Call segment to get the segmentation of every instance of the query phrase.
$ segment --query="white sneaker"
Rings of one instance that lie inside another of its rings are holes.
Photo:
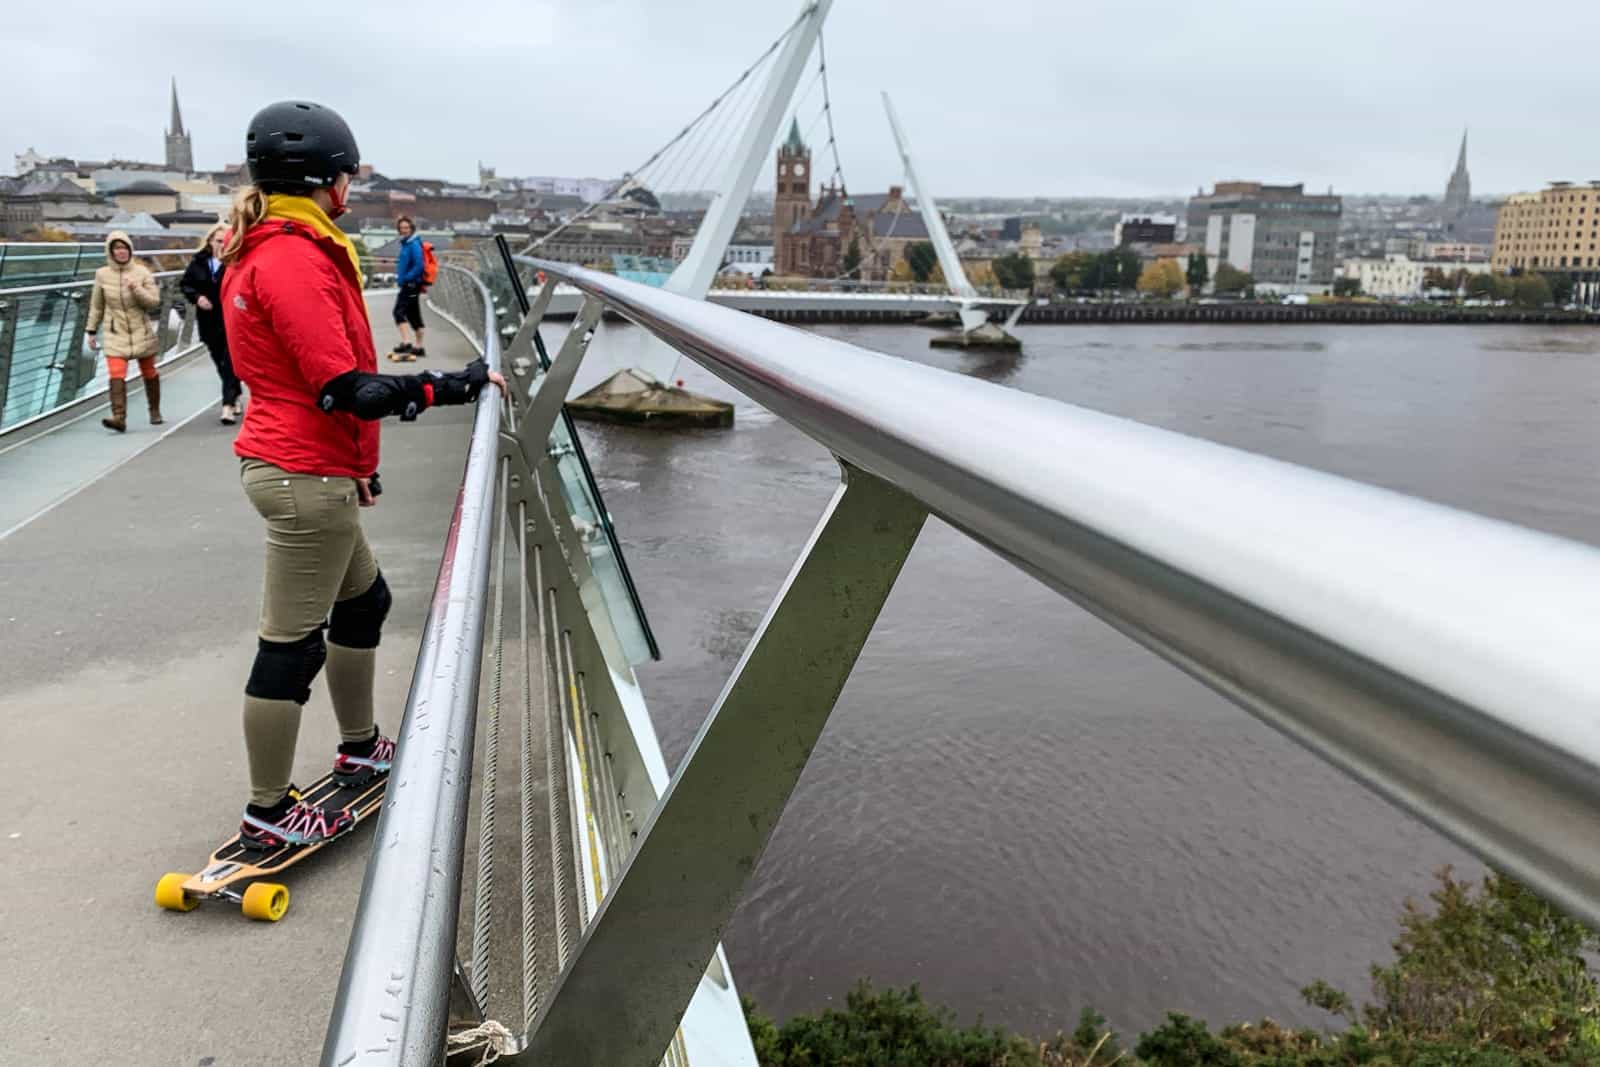
[[[236,421],[236,413],[233,405],[223,405],[219,421],[224,425],[233,425]]]

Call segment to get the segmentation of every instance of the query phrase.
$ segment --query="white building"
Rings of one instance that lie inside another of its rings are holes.
[[[725,264],[763,264],[769,266],[774,262],[774,247],[771,243],[761,244],[732,243],[728,246],[724,259]]]
[[[1425,265],[1402,254],[1389,254],[1380,259],[1367,258],[1346,260],[1343,265],[1343,277],[1359,279],[1361,292],[1366,295],[1382,298],[1397,298],[1418,297],[1422,294]]]
[[[179,209],[187,211],[208,212],[220,219],[226,218],[232,207],[232,195],[224,193],[207,194],[199,193],[181,193],[179,197]]]
[[[1439,243],[1429,242],[1424,245],[1425,259],[1440,261],[1453,261],[1459,264],[1489,262],[1492,257],[1492,246],[1481,244],[1461,242],[1449,242]]]
[[[40,165],[49,161],[49,157],[38,154],[31,146],[25,152],[14,155],[14,172],[19,178],[28,175]]]
[[[723,264],[739,264],[748,265],[759,264],[770,266],[775,260],[775,247],[771,242],[751,241],[736,241],[729,244],[723,258]],[[695,234],[681,234],[674,237],[672,247],[672,257],[675,262],[681,262],[686,258],[695,238]]]
[[[616,179],[575,178],[548,176],[534,176],[519,179],[523,188],[536,192],[580,197],[585,203],[595,203],[605,199],[618,184]]]

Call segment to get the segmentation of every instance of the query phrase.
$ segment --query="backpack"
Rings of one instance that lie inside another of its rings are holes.
[[[435,283],[438,274],[439,264],[434,252],[431,242],[422,242],[423,271],[422,286],[427,287]]]

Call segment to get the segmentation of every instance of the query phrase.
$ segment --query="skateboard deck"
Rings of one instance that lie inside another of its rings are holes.
[[[168,873],[158,882],[155,897],[158,907],[179,911],[191,911],[204,900],[221,898],[239,904],[246,917],[276,922],[288,908],[288,888],[263,880],[354,834],[354,828],[332,841],[261,851],[246,849],[241,843],[237,833],[212,852],[205,867],[197,874]],[[357,827],[380,808],[388,778],[386,774],[358,789],[346,789],[337,784],[330,773],[299,794],[306,802],[321,806],[343,806],[353,811]]]

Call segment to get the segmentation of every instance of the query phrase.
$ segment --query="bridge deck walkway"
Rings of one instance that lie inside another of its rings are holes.
[[[0,541],[83,487],[125,463],[196,418],[213,417],[220,412],[220,386],[212,363],[203,348],[162,369],[164,423],[158,427],[149,425],[145,398],[136,373],[130,377],[127,432],[115,436],[99,424],[110,408],[105,402],[90,406],[49,430],[33,436],[32,427],[17,430],[17,442],[0,441]]]
[[[153,905],[152,886],[164,870],[194,870],[235,823],[246,794],[246,770],[240,730],[240,693],[253,656],[262,553],[262,525],[240,491],[230,429],[205,416],[183,425],[0,542],[0,917],[0,1060],[28,1064],[243,1065],[315,1062],[322,1042],[371,838],[369,826],[356,839],[288,873],[292,908],[279,924],[252,923],[223,901],[185,915],[163,912]],[[470,409],[444,409],[384,430],[384,497],[363,517],[395,599],[378,665],[379,722],[392,729],[401,713],[470,433]],[[337,740],[325,688],[319,685],[303,717],[296,780],[309,781],[325,770]],[[460,366],[473,354],[456,330],[436,322],[425,366]],[[214,406],[204,355],[184,375],[206,384],[178,416]],[[372,307],[380,349],[393,342],[385,300]],[[36,441],[6,458],[45,455],[50,446]],[[90,462],[79,476],[97,476],[105,465]],[[109,448],[127,445],[106,433]]]

